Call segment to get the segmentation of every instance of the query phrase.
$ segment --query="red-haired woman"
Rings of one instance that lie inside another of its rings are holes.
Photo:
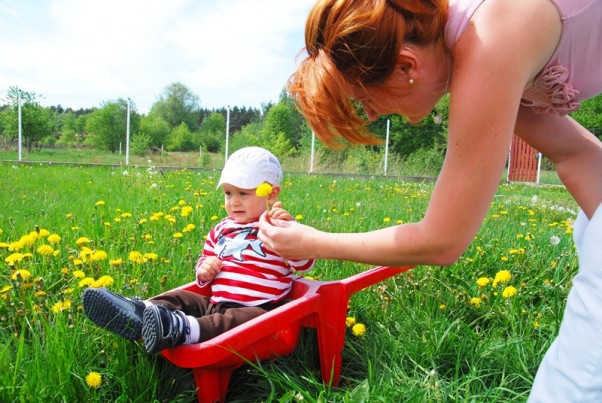
[[[602,92],[602,0],[318,0],[308,17],[305,35],[307,55],[289,82],[289,91],[319,139],[333,149],[350,144],[373,144],[378,142],[358,116],[350,100],[360,101],[369,119],[396,113],[415,123],[426,117],[443,94],[450,92],[449,131],[446,157],[423,220],[365,233],[327,233],[298,223],[262,220],[259,238],[269,247],[287,258],[326,258],[387,265],[415,264],[448,265],[454,263],[465,251],[481,225],[503,173],[512,137],[515,133],[554,162],[558,175],[581,208],[574,230],[580,266],[569,296],[560,332],[539,369],[530,397],[531,401],[602,401],[602,247],[602,142],[566,114],[579,108],[579,102]]]

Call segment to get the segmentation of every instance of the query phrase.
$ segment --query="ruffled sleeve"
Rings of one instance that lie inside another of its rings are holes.
[[[532,108],[537,113],[552,113],[560,115],[565,115],[580,108],[581,104],[573,100],[580,93],[568,83],[569,75],[568,69],[562,66],[550,66],[543,71],[524,92],[521,101],[521,105]]]

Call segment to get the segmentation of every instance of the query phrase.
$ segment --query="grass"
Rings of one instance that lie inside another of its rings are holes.
[[[0,401],[116,401],[120,402],[191,401],[195,396],[189,372],[169,366],[159,356],[148,357],[141,345],[129,342],[92,325],[82,312],[80,293],[85,286],[102,284],[119,293],[149,297],[192,280],[195,262],[206,233],[223,214],[222,197],[215,187],[217,172],[142,168],[0,164],[0,345]],[[485,221],[471,246],[457,263],[448,267],[422,266],[353,295],[348,316],[367,327],[365,336],[346,335],[341,386],[330,388],[321,384],[314,332],[305,330],[294,354],[276,361],[243,367],[233,375],[228,401],[237,402],[476,401],[525,402],[536,368],[557,331],[576,262],[570,224],[576,215],[576,205],[563,187],[501,184]],[[433,184],[396,180],[287,174],[281,199],[292,213],[303,215],[300,221],[328,231],[362,231],[421,219],[429,199]],[[310,274],[319,279],[343,278],[368,267],[346,262],[320,261]],[[98,387],[89,386],[85,376],[96,371],[103,377]],[[192,214],[182,215],[184,205],[192,207]]]

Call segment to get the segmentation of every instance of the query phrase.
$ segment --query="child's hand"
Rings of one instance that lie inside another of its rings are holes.
[[[274,203],[273,207],[271,209],[268,213],[268,219],[279,219],[285,221],[293,221],[293,217],[283,208],[283,203],[279,201]]]
[[[214,279],[214,278],[221,269],[222,263],[220,259],[214,256],[208,256],[203,262],[200,267],[197,268],[196,273],[196,277],[202,282],[209,282]]]

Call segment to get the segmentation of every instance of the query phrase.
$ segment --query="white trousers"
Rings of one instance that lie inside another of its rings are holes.
[[[536,375],[528,401],[532,403],[537,402],[547,403],[560,402],[602,402],[602,205],[600,205],[591,220],[588,220],[584,213],[580,212],[574,226],[574,239],[579,261],[579,269],[568,296],[564,314],[558,335],[546,353]]]

